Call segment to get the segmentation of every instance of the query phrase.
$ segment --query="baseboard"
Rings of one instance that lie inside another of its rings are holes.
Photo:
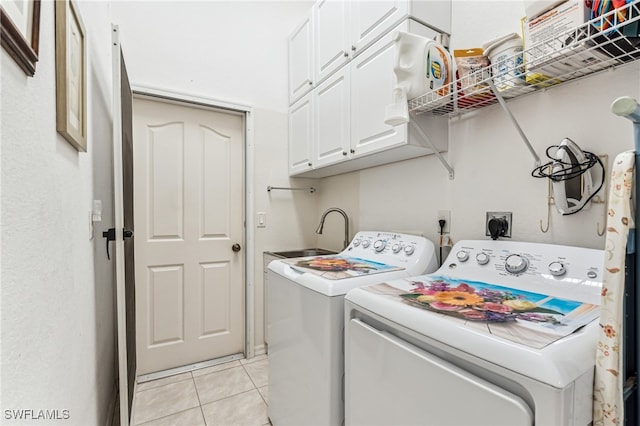
[[[267,347],[264,343],[263,345],[255,346],[254,349],[254,356],[263,355],[263,354],[267,354]]]
[[[119,407],[117,403],[119,394],[117,386],[114,386],[113,389],[110,403],[108,408],[107,415],[105,423],[105,426],[114,426],[114,419],[116,415],[119,416]],[[115,413],[117,409],[118,413]],[[119,422],[115,424],[119,424]]]

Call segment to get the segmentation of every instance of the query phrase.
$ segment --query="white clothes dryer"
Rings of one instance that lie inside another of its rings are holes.
[[[439,270],[432,274],[392,281],[349,291],[345,301],[345,425],[461,425],[488,426],[545,425],[566,426],[591,424],[593,382],[604,257],[604,252],[599,250],[544,244],[483,240],[458,242]]]
[[[268,317],[267,321],[269,340],[269,394],[268,415],[273,425],[342,425],[344,417],[344,296],[349,290],[362,286],[434,271],[437,267],[434,244],[422,237],[395,233],[377,232],[358,232],[347,248],[337,255],[284,259],[271,262],[268,267]]]

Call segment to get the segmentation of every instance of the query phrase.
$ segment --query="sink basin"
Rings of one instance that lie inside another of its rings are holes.
[[[292,258],[313,256],[330,255],[335,254],[337,252],[319,248],[311,248],[309,249],[305,249],[286,251],[277,252],[273,252],[273,254],[279,256],[283,258]]]

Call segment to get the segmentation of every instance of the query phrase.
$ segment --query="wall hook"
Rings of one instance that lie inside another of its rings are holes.
[[[539,222],[540,229],[543,233],[547,233],[549,231],[550,225],[550,215],[551,203],[549,198],[547,201],[547,212],[546,227],[543,227],[543,222],[541,219]]]

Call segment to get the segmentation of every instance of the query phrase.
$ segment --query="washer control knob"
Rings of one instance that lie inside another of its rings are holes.
[[[549,264],[548,268],[551,275],[556,276],[561,276],[565,274],[566,273],[566,269],[564,264],[563,263],[558,261],[554,261]]]
[[[476,254],[476,260],[479,265],[484,265],[488,263],[490,259],[489,255],[483,252]]]
[[[456,258],[461,262],[466,262],[469,258],[469,254],[467,251],[461,250],[456,253]]]
[[[399,253],[401,251],[402,247],[400,244],[397,243],[393,245],[392,248],[393,253]]]
[[[382,252],[386,246],[386,242],[382,240],[379,240],[375,241],[373,246],[376,252]]]
[[[411,256],[414,252],[415,251],[415,247],[409,245],[404,248],[404,252],[407,256]]]
[[[364,248],[368,248],[370,245],[370,240],[365,240],[363,241],[362,242],[362,247]]]
[[[360,245],[361,241],[360,239],[354,239],[353,241],[353,245],[356,247]]]
[[[506,271],[512,274],[518,274],[522,273],[526,271],[529,265],[528,259],[520,255],[514,254],[509,256],[508,256],[505,263],[505,267]]]

